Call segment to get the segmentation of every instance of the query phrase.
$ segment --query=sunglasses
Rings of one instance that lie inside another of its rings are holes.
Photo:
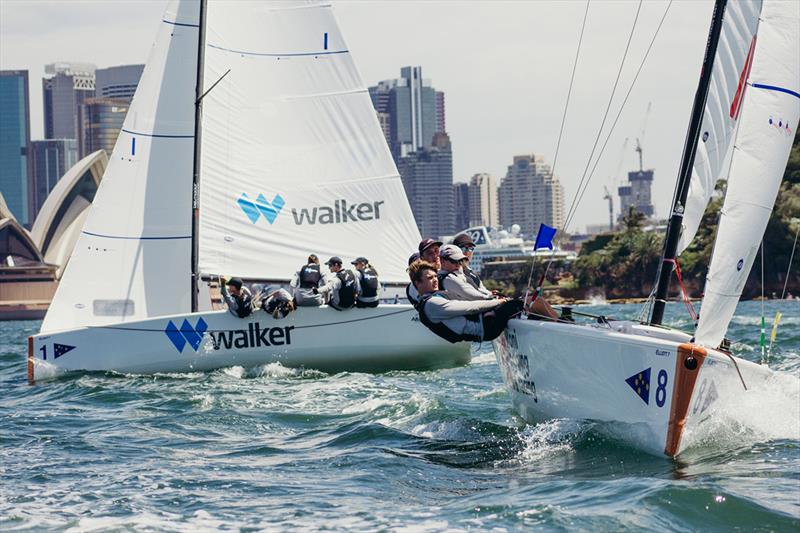
[[[459,246],[459,248],[463,251],[470,251],[474,250],[475,247],[473,246]]]

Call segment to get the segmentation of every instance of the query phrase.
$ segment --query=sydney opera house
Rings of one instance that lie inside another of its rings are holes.
[[[59,280],[74,247],[107,165],[108,160],[104,150],[98,150],[82,159],[64,174],[50,193],[38,214],[29,232],[19,224],[0,193],[0,308],[0,320],[34,319],[43,317],[52,298]]]

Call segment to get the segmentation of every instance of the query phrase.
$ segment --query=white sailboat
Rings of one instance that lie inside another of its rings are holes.
[[[167,9],[105,175],[40,333],[29,339],[28,379],[32,381],[68,370],[106,370],[141,373],[176,372],[272,362],[330,370],[380,370],[445,366],[469,361],[469,344],[450,345],[421,326],[411,305],[391,305],[340,312],[330,308],[302,308],[281,321],[259,311],[243,321],[224,311],[212,311],[206,278],[227,274],[249,279],[288,280],[311,252],[350,259],[366,254],[387,283],[406,284],[405,261],[420,239],[404,190],[368,96],[329,5],[318,2],[203,0],[173,0]]]
[[[621,423],[626,437],[636,448],[673,457],[692,444],[718,408],[768,380],[773,373],[767,368],[736,357],[719,348],[750,271],[780,185],[800,115],[800,2],[771,0],[726,2],[717,0],[703,68],[686,143],[651,322],[614,321],[588,325],[512,319],[505,335],[494,342],[495,352],[514,406],[529,421],[563,417]],[[660,326],[674,257],[691,242],[717,179],[727,177],[728,185],[697,327],[694,336]]]

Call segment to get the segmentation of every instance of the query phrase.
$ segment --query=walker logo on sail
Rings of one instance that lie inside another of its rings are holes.
[[[250,221],[254,224],[258,221],[261,214],[265,218],[270,225],[272,225],[280,213],[285,203],[284,199],[277,193],[270,203],[263,194],[259,194],[255,201],[252,201],[246,193],[242,193],[237,202]]]
[[[383,200],[353,203],[345,199],[335,199],[331,205],[291,208],[292,219],[296,225],[321,225],[378,220],[381,218],[381,207],[385,204]],[[271,226],[274,222],[287,202],[277,193],[272,201],[268,201],[263,194],[259,194],[254,202],[246,193],[242,193],[237,202],[252,224],[256,224],[262,215]]]

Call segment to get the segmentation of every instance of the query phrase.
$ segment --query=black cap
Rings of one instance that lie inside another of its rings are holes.
[[[360,257],[358,257],[353,261],[350,263],[354,265],[360,262],[367,264],[369,263],[368,259],[362,256]]]
[[[241,289],[243,284],[242,280],[239,278],[230,278],[226,283],[227,286],[233,286],[237,288],[237,289]]]
[[[408,265],[411,265],[412,263],[420,258],[420,254],[419,252],[415,252],[409,257],[408,261]]]
[[[332,256],[325,264],[327,265],[336,264],[340,264],[340,266],[343,262],[341,258],[336,256]]]
[[[431,238],[426,238],[419,243],[418,249],[421,255],[427,248],[436,245],[440,246],[444,243],[435,240]]]
[[[452,244],[460,248],[467,247],[475,247],[473,240],[467,233],[461,233],[455,237]]]

